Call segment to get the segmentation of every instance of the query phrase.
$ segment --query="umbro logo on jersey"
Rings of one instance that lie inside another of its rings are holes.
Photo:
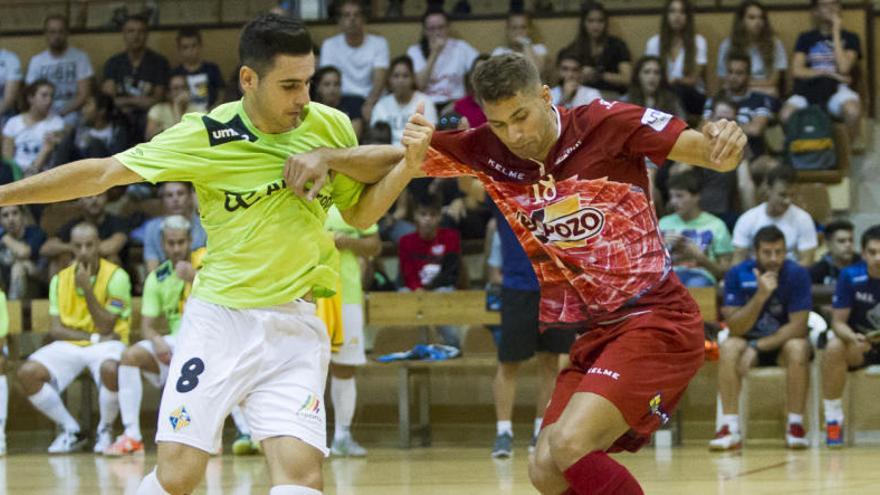
[[[241,119],[237,114],[233,119],[225,123],[221,123],[206,116],[201,117],[208,133],[210,147],[216,146],[235,141],[248,141],[253,142],[257,141],[258,137],[248,130]]]

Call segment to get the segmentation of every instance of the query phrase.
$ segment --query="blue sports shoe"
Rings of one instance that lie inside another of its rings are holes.
[[[510,433],[503,433],[496,436],[494,446],[491,455],[493,458],[500,459],[506,459],[512,457],[513,453],[512,447],[513,437]]]

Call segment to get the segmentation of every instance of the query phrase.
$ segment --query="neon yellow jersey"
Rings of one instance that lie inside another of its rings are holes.
[[[342,250],[340,257],[340,269],[342,300],[342,304],[363,304],[363,294],[361,276],[361,268],[356,255],[352,251]],[[378,226],[374,225],[365,230],[360,230],[347,224],[336,207],[332,207],[329,211],[325,223],[325,228],[332,233],[340,233],[355,237],[364,237],[378,233]]]
[[[4,338],[8,335],[9,327],[9,322],[7,302],[6,296],[4,291],[0,290],[0,339]]]
[[[141,144],[115,156],[123,164],[150,182],[187,181],[194,184],[200,205],[202,224],[207,234],[207,256],[194,284],[193,295],[209,302],[234,308],[266,307],[286,303],[311,291],[318,298],[333,294],[338,279],[339,257],[331,236],[323,227],[327,209],[333,204],[344,210],[357,203],[364,185],[343,175],[334,175],[312,203],[300,199],[288,190],[283,180],[284,162],[289,155],[322,147],[339,148],[356,146],[357,142],[349,118],[335,109],[316,103],[307,105],[302,123],[295,129],[281,134],[265,134],[256,129],[238,101],[219,106],[208,114],[186,114],[180,123],[164,131],[148,143]]]

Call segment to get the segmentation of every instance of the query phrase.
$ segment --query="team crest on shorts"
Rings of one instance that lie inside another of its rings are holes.
[[[317,396],[310,394],[309,396],[301,406],[295,415],[314,421],[322,422],[321,409],[321,401]]]
[[[192,422],[191,418],[188,412],[184,406],[180,406],[172,412],[169,418],[172,427],[174,432],[178,432],[187,426]]]
[[[662,406],[662,393],[658,392],[649,402],[649,406],[650,414],[658,416],[661,420],[661,424],[666,424],[670,419],[668,415]]]

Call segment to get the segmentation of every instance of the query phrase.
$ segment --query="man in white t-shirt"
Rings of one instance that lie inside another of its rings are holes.
[[[29,63],[26,78],[28,85],[39,79],[46,79],[53,83],[55,90],[52,111],[64,118],[65,124],[70,127],[75,125],[79,117],[79,111],[85,103],[90,91],[93,69],[88,55],[84,52],[68,45],[68,19],[60,14],[51,14],[44,20],[44,28],[48,49],[34,56]]]
[[[732,241],[735,248],[733,264],[738,264],[746,259],[755,234],[761,228],[768,225],[774,225],[784,232],[788,257],[799,262],[803,266],[808,267],[812,265],[818,244],[816,228],[812,218],[807,212],[791,203],[791,186],[794,181],[794,172],[789,167],[779,166],[770,172],[767,179],[768,194],[767,201],[745,212],[738,220],[734,228]]]
[[[321,46],[320,59],[320,67],[333,66],[340,70],[342,77],[342,94],[348,96],[356,96],[365,99],[362,111],[363,120],[369,122],[372,109],[384,91],[386,74],[389,66],[389,49],[387,40],[383,37],[366,33],[363,6],[359,0],[343,0],[335,11],[340,31],[340,33],[325,40]]]
[[[16,101],[21,84],[22,77],[20,59],[15,53],[5,49],[0,48],[0,124],[2,124],[4,115],[14,110]]]
[[[554,104],[569,109],[589,104],[594,100],[601,98],[601,93],[594,88],[588,86],[582,85],[580,81],[582,65],[576,55],[570,52],[562,51],[557,58],[557,72],[559,84],[551,89],[551,93]]]

